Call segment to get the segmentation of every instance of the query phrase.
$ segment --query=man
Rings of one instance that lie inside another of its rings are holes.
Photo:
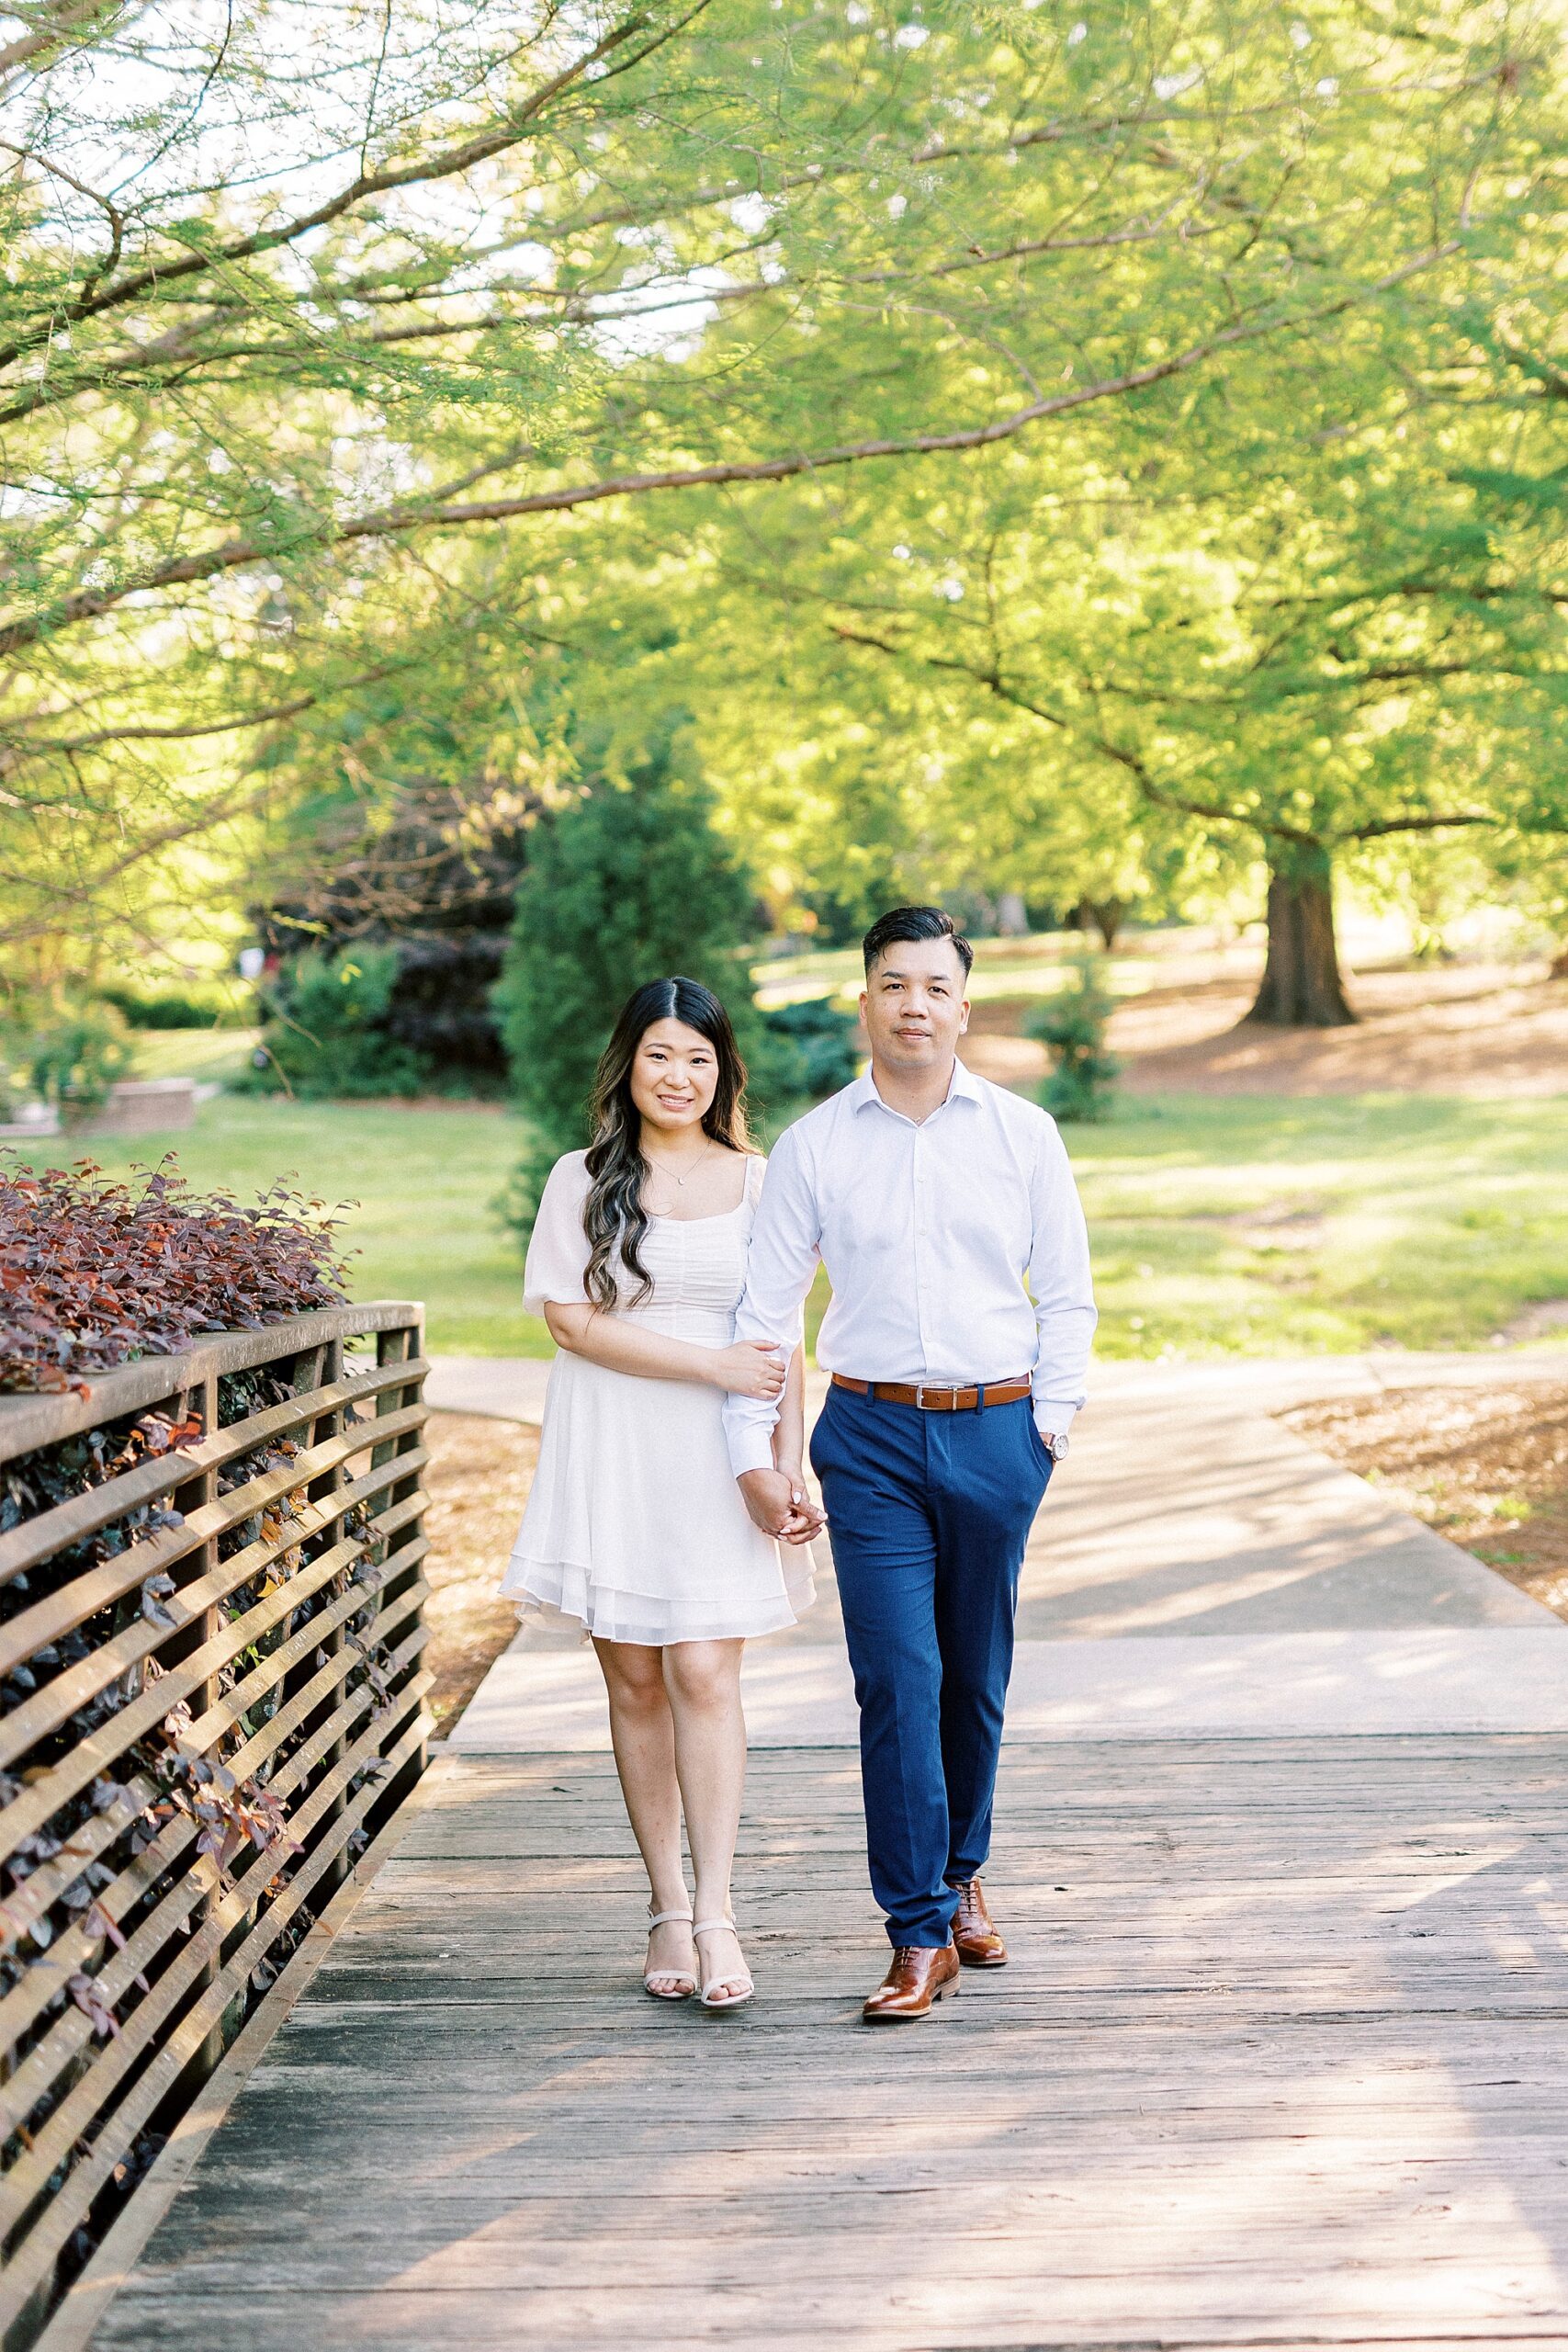
[[[883,916],[865,936],[862,1014],[872,1048],[870,1071],[787,1129],[772,1154],[755,1225],[736,1338],[791,1345],[819,1256],[833,1285],[817,1354],[832,1379],[810,1451],[824,1493],[859,1708],[870,1875],[894,1951],[886,1977],[863,2006],[870,2023],[921,2019],[967,1965],[998,1967],[1008,1957],[982,1891],[1021,1562],[1030,1527],[1078,1406],[1095,1320],[1085,1224],[1055,1122],[1035,1105],[970,1073],[958,1059],[973,950],[940,909],[901,908]],[[773,1405],[732,1396],[725,1407],[731,1461],[753,1520],[772,1533],[791,1526],[796,1505],[789,1478],[770,1466]]]

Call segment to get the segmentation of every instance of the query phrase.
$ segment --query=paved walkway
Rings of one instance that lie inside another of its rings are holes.
[[[1258,1408],[1377,1374],[1324,1364],[1169,1375],[1131,1366],[1104,1380],[1031,1547],[991,1882],[1016,1957],[915,2030],[868,2033],[854,2020],[881,1950],[864,1879],[856,1769],[832,1604],[752,1660],[753,1767],[736,1895],[761,1998],[731,2018],[654,2007],[636,1992],[639,1873],[616,1793],[589,1660],[572,1645],[525,1645],[500,1660],[426,1783],[404,1836],[254,2075],[92,2340],[106,2352],[660,2352],[676,2345],[871,2352],[1239,2347],[1568,2346],[1568,1629],[1264,1419]]]
[[[1008,1727],[1010,1740],[1437,1730],[1568,1731],[1568,1629],[1551,1613],[1292,1434],[1269,1414],[1308,1397],[1390,1385],[1395,1360],[1373,1358],[1184,1367],[1103,1365],[1066,1462],[1055,1475],[1026,1560]],[[603,1690],[592,1659],[570,1630],[532,1627],[498,1664],[456,1729],[452,1748],[472,1754],[593,1748],[604,1744]],[[827,1544],[818,1544],[820,1604],[792,1634],[753,1645],[747,1661],[748,1717],[755,1745],[852,1745],[857,1733]],[[488,1390],[508,1418],[533,1418],[547,1367],[509,1363]],[[1495,1363],[1473,1357],[1397,1359],[1398,1378],[1468,1383]],[[459,1386],[469,1410],[482,1391],[468,1359],[456,1380],[438,1365],[431,1400],[444,1405]],[[1508,1360],[1559,1377],[1568,1358],[1545,1354]]]

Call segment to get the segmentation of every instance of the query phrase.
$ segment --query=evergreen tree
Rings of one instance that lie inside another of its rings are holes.
[[[515,920],[494,1003],[510,1059],[513,1096],[532,1132],[508,1210],[520,1228],[530,1225],[543,1180],[556,1158],[588,1142],[585,1111],[596,1064],[621,1005],[635,988],[651,978],[680,974],[705,983],[726,1004],[758,1093],[776,1095],[791,1080],[755,1008],[743,944],[754,928],[755,905],[750,883],[712,825],[714,800],[705,785],[682,772],[667,739],[618,775],[603,775],[572,804],[540,823],[517,893]]]
[[[1047,1046],[1055,1065],[1039,1090],[1039,1101],[1058,1121],[1097,1120],[1107,1116],[1112,1109],[1114,1083],[1122,1064],[1106,1047],[1104,1033],[1116,1005],[1091,955],[1077,958],[1063,990],[1032,1012],[1024,1022],[1025,1034]]]

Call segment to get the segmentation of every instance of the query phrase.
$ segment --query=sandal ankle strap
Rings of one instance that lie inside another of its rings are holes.
[[[650,1912],[649,1926],[650,1931],[664,1924],[679,1921],[688,1923],[692,1920],[693,1913],[689,1908],[668,1910],[654,1914]]]

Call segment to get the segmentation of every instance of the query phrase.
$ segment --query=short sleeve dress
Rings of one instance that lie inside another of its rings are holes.
[[[750,1521],[731,1470],[722,1423],[723,1393],[710,1385],[627,1375],[562,1350],[549,1371],[537,1470],[502,1590],[518,1602],[521,1613],[559,1612],[603,1639],[648,1645],[764,1634],[793,1623],[814,1599],[810,1548],[779,1545]],[[655,1285],[646,1304],[615,1308],[649,1330],[716,1349],[731,1343],[764,1162],[751,1157],[741,1202],[730,1213],[692,1221],[651,1217],[640,1254]],[[536,1314],[548,1303],[582,1304],[589,1248],[581,1218],[590,1182],[583,1152],[558,1160],[545,1189],[525,1269],[525,1303]]]

